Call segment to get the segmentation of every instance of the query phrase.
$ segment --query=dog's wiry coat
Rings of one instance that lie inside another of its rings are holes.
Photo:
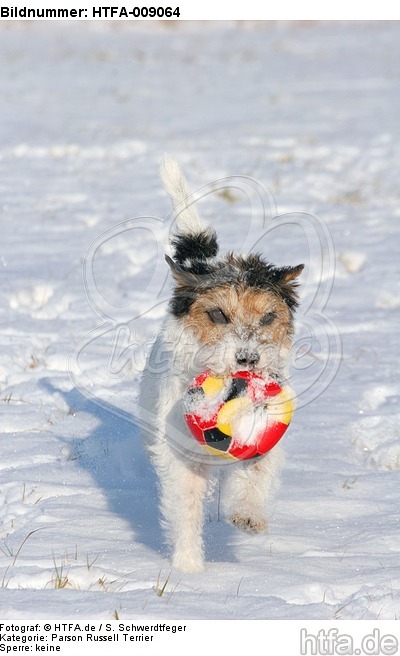
[[[187,385],[201,372],[207,369],[222,374],[242,369],[249,369],[284,381],[287,375],[293,330],[293,317],[297,304],[297,278],[304,266],[276,268],[257,254],[242,256],[230,254],[220,258],[216,232],[200,220],[195,204],[188,201],[189,191],[178,165],[169,158],[165,158],[161,174],[165,187],[171,198],[175,215],[175,222],[170,244],[172,257],[166,256],[175,284],[167,318],[150,354],[142,380],[140,401],[145,442],[159,477],[161,508],[164,527],[171,544],[173,565],[185,571],[199,571],[205,563],[202,537],[203,505],[211,472],[215,466],[224,466],[225,482],[223,502],[228,519],[239,528],[251,532],[265,531],[267,526],[266,509],[268,498],[276,483],[282,461],[282,452],[279,444],[261,458],[232,464],[205,453],[189,433],[183,418],[182,397]]]

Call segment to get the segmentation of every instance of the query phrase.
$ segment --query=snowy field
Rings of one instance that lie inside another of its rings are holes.
[[[0,222],[0,323],[1,489],[0,606],[3,619],[154,619],[395,619],[400,617],[399,490],[399,329],[400,27],[398,23],[208,23],[168,24],[9,22],[0,24]],[[249,176],[214,185],[219,189],[200,201],[200,210],[218,229],[224,249],[255,245],[275,264],[305,264],[292,377],[299,394],[299,407],[285,439],[286,461],[281,487],[271,509],[268,536],[246,536],[224,522],[218,507],[218,483],[207,505],[205,572],[190,576],[171,569],[158,527],[156,480],[142,453],[135,422],[139,374],[146,353],[161,324],[168,292],[162,249],[153,238],[170,208],[158,176],[159,163],[164,151],[177,157],[194,189],[228,176]]]

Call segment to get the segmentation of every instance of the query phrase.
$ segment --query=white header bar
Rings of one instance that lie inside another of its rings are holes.
[[[260,2],[260,0],[246,0],[231,2],[209,2],[201,0],[129,0],[118,2],[111,0],[100,0],[93,2],[78,0],[0,0],[0,19],[5,20],[105,20],[117,21],[156,20],[194,21],[207,20],[374,20],[398,20],[400,16],[399,5],[388,0],[375,1],[369,0],[357,4],[342,0],[333,3],[321,2],[321,0],[304,0],[300,2],[293,0],[281,0],[275,3]]]

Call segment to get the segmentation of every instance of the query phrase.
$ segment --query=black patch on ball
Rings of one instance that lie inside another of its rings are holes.
[[[205,394],[204,389],[200,386],[196,386],[188,389],[186,391],[183,401],[186,411],[191,412],[195,411],[197,407],[201,405],[204,400]]]
[[[204,389],[200,386],[196,386],[188,389],[187,392],[188,396],[195,400],[196,396],[199,400],[204,398],[205,394]]]
[[[205,430],[203,431],[204,437],[206,444],[224,452],[228,451],[232,438],[221,431],[215,427],[214,428]]]
[[[243,378],[233,378],[230,387],[224,400],[225,403],[240,396],[244,396],[248,386],[248,381]]]

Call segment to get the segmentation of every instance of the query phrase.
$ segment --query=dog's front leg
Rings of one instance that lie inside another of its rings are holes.
[[[254,533],[259,533],[267,531],[268,523],[266,514],[268,499],[276,486],[283,461],[283,453],[279,444],[263,457],[253,461],[248,461],[232,468],[227,477],[223,492],[223,501],[228,520],[243,531]]]
[[[178,458],[167,445],[163,446],[162,463],[158,457],[158,471],[161,487],[161,508],[164,526],[172,547],[172,565],[186,572],[193,572],[200,571],[204,566],[204,554],[202,533],[204,512],[203,507],[207,489],[208,471],[207,466],[195,463],[185,462]]]

